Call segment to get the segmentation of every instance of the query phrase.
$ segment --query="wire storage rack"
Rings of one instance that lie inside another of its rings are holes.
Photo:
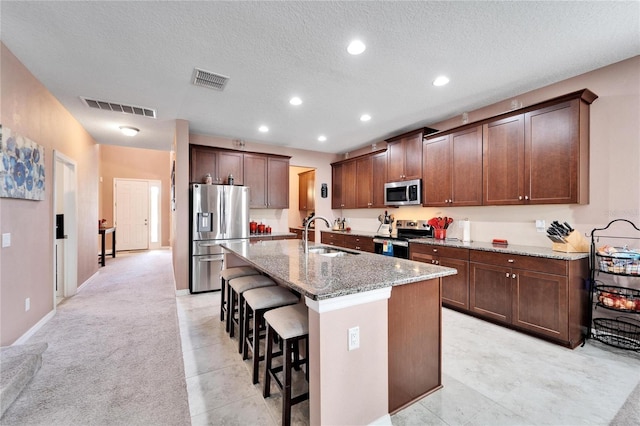
[[[640,351],[640,227],[626,219],[615,219],[602,228],[594,228],[591,232],[590,265],[590,292],[592,305],[590,327],[587,337],[621,349]]]

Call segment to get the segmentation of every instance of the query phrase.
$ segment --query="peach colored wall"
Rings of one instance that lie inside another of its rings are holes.
[[[311,402],[310,420],[311,424],[342,425],[359,425],[370,424],[388,414],[388,300],[381,300],[320,314],[309,308],[309,336],[320,336],[319,340],[310,338],[310,376],[309,381]],[[348,352],[348,329],[357,325],[360,329],[360,348]]]
[[[616,218],[624,218],[640,224],[640,190],[636,182],[640,181],[640,96],[640,55],[630,59],[529,92],[480,109],[468,112],[470,122],[482,120],[510,109],[513,98],[526,106],[585,88],[589,89],[599,96],[590,107],[590,203],[585,205],[492,206],[443,208],[403,207],[389,210],[398,219],[426,219],[436,216],[449,216],[458,219],[468,218],[471,222],[471,236],[473,241],[489,241],[494,238],[506,238],[510,243],[550,247],[551,243],[543,233],[538,233],[535,228],[535,219],[544,219],[549,226],[551,221],[558,219],[570,222],[582,233],[589,233],[594,227],[604,225]],[[375,231],[378,225],[377,216],[384,210],[378,209],[335,211],[349,218],[353,230]],[[462,124],[462,115],[428,126],[441,130],[457,127]],[[448,231],[448,236],[461,236],[461,231],[456,221]],[[469,104],[474,104],[473,99],[469,99]]]
[[[100,183],[101,203],[100,218],[106,219],[108,224],[114,224],[113,209],[113,186],[115,178],[121,178],[155,180],[161,181],[162,188],[161,195],[161,227],[162,237],[161,242],[162,246],[168,246],[170,237],[169,225],[170,221],[170,177],[171,171],[170,152],[146,149],[131,148],[111,145],[100,145],[100,175],[102,179]],[[111,239],[107,239],[110,248]]]
[[[98,204],[98,164],[99,150],[94,140],[52,95],[4,45],[0,43],[1,97],[1,124],[43,146],[45,150],[46,188],[44,201],[30,201],[4,198],[0,199],[0,233],[11,233],[12,246],[0,250],[0,345],[10,345],[54,309],[53,292],[53,150],[58,151],[77,162],[78,246],[78,264],[77,273],[79,286],[99,269],[96,260]],[[26,297],[31,299],[31,309],[26,313],[24,309]]]
[[[171,244],[173,253],[174,276],[177,290],[187,290],[189,286],[189,245],[190,241],[189,232],[189,126],[187,121],[183,120],[176,120],[176,129],[173,147],[173,153],[176,163],[175,190],[176,204],[176,208],[172,215],[172,227],[173,231]]]

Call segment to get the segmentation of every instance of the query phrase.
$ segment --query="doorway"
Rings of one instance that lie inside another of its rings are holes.
[[[58,151],[54,150],[53,173],[53,223],[57,225],[53,234],[54,258],[53,295],[54,309],[60,301],[75,294],[77,290],[77,228],[77,179],[76,175],[77,167],[76,162]]]
[[[142,250],[160,248],[161,244],[161,181],[154,180],[114,178],[114,224],[117,228],[118,240],[118,250]]]

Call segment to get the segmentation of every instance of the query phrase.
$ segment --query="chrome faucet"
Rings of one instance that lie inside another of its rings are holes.
[[[304,232],[304,253],[308,253],[308,233],[309,225],[314,221],[317,219],[322,219],[326,224],[328,228],[332,228],[330,223],[325,217],[319,216],[314,216],[307,221],[305,225]]]

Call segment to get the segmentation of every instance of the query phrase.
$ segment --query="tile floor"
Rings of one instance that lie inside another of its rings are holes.
[[[608,425],[633,389],[640,381],[640,354],[618,350],[590,340],[584,347],[571,350],[449,310],[443,309],[443,388],[391,417],[393,425]],[[263,399],[261,385],[251,385],[251,364],[237,353],[237,339],[230,340],[219,320],[219,292],[177,297],[178,313],[192,425],[280,425],[281,399],[275,386],[271,398]],[[295,425],[308,425],[308,406],[306,402],[293,407],[292,418]]]

